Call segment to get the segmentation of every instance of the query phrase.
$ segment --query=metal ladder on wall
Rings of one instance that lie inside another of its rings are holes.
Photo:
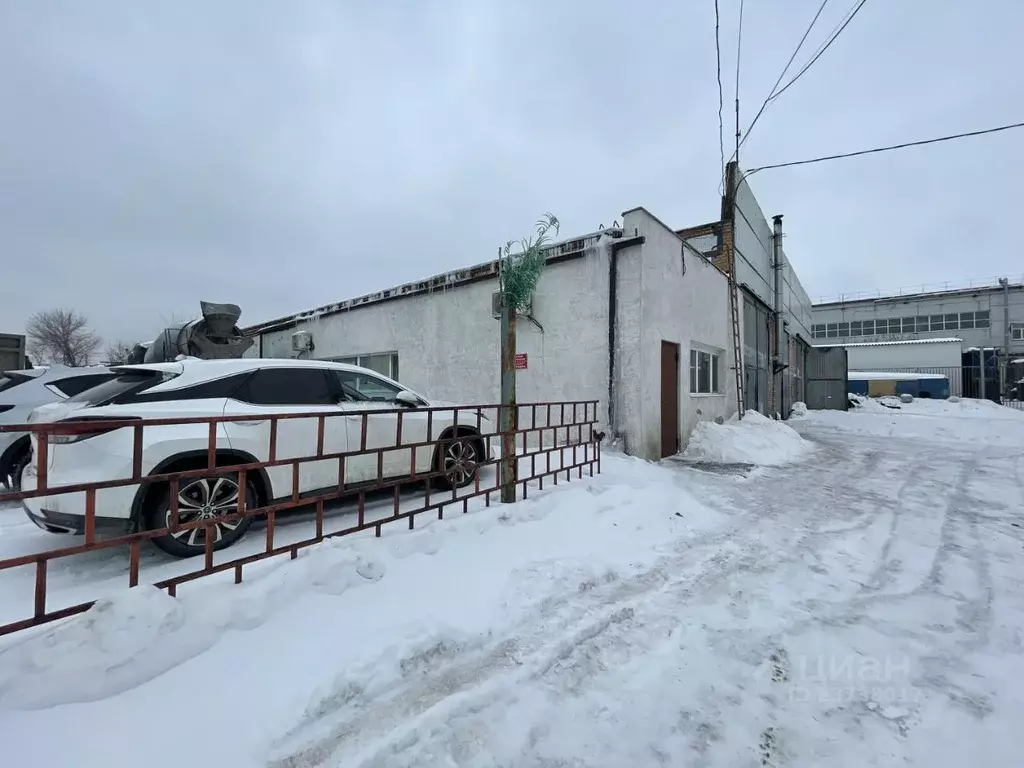
[[[744,410],[743,371],[742,367],[740,326],[739,321],[738,293],[735,278],[735,263],[730,265],[728,274],[729,300],[731,319],[732,339],[734,358],[734,368],[736,380],[737,418],[742,419]]]

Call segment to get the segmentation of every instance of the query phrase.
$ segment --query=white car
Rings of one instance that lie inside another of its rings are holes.
[[[115,375],[107,368],[100,367],[78,368],[62,366],[46,366],[38,368],[0,372],[0,425],[22,425],[28,422],[32,410],[49,403],[62,402],[68,398],[110,379]],[[18,490],[22,469],[27,463],[31,454],[30,438],[28,432],[0,432],[0,484],[12,490]]]
[[[384,448],[381,471],[386,479],[411,475],[413,450],[397,444],[398,414],[368,415],[365,447],[361,446],[363,417],[355,412],[432,406],[427,399],[370,370],[334,362],[306,360],[239,359],[202,361],[189,359],[177,362],[116,367],[116,377],[58,405],[45,406],[32,414],[36,422],[270,415],[291,413],[338,414],[324,419],[323,454]],[[441,472],[440,484],[453,489],[473,482],[478,463],[489,454],[480,435],[482,422],[473,409],[457,410],[403,412],[401,444],[426,443],[429,423],[431,444],[415,449],[415,474]],[[51,435],[48,440],[47,487],[130,478],[132,474],[134,428],[124,427],[83,435]],[[116,533],[167,528],[171,522],[169,484],[150,483],[100,489],[96,493],[96,532]],[[209,423],[144,427],[141,443],[142,474],[148,475],[208,467]],[[231,514],[236,508],[239,491],[236,475],[181,480],[179,491],[179,521],[184,523]],[[270,461],[271,419],[218,423],[216,453],[218,466]],[[76,492],[25,499],[24,510],[39,527],[52,532],[83,534],[86,493]],[[317,456],[319,416],[276,420],[275,460]],[[247,473],[246,506],[253,508],[293,497],[293,465],[287,464]],[[300,463],[299,494],[308,496],[338,487],[338,459]],[[185,558],[205,551],[204,526],[155,537],[154,543],[169,554]],[[378,453],[346,457],[344,481],[346,488],[378,480]],[[244,535],[253,518],[211,525],[215,549],[231,545]],[[37,467],[32,461],[23,474],[23,491],[37,489]]]

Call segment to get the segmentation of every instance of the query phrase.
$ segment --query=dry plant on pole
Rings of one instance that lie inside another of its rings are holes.
[[[546,262],[545,249],[559,230],[559,223],[556,217],[549,213],[536,222],[536,236],[516,242],[510,240],[499,252],[499,290],[501,301],[501,400],[500,427],[502,434],[502,455],[499,474],[501,502],[508,503],[516,501],[517,462],[515,456],[515,435],[518,425],[516,402],[516,376],[514,363],[516,354],[516,319],[519,312],[528,308]],[[518,251],[512,251],[518,244]]]

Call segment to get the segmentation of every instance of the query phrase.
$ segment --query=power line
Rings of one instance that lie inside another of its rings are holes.
[[[740,124],[739,101],[741,53],[744,0],[740,0],[737,41],[735,92],[735,154],[737,159],[740,145]]]
[[[796,82],[824,53],[853,19],[866,2],[866,0],[859,0],[859,3],[850,11],[845,19],[841,24],[818,50],[804,67],[781,89],[772,97],[772,101],[777,98]]]
[[[747,128],[741,141],[740,146],[746,141],[750,133],[769,104],[773,100],[776,90],[792,64],[802,47],[829,0],[823,0],[817,11],[773,86],[751,123]]]
[[[754,173],[764,170],[811,164],[832,160],[852,157],[944,142],[964,138],[996,133],[1012,129],[1024,127],[1024,122],[1020,122],[987,129],[963,133],[875,148],[826,156],[810,159],[763,166],[751,169],[744,174],[745,179]]]
[[[721,72],[720,26],[719,7],[718,0],[714,0],[715,18],[715,28],[716,62],[717,78],[719,101],[718,113],[721,167],[722,177],[724,186],[724,170],[725,166],[724,145],[724,126],[723,119],[724,99]]]

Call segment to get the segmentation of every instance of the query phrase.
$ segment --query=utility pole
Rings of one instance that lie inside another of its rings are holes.
[[[723,199],[723,228],[728,227],[729,234],[728,259],[726,274],[729,294],[729,307],[733,354],[733,365],[735,377],[735,390],[737,405],[737,419],[743,419],[745,407],[743,362],[741,348],[742,343],[739,317],[740,307],[740,298],[736,279],[735,228],[736,195],[739,185],[739,169],[738,160],[732,164],[727,164],[725,178],[725,195]],[[724,231],[721,236],[724,241]]]
[[[515,436],[518,426],[516,398],[516,377],[514,364],[516,352],[516,308],[502,297],[501,314],[501,410],[500,427],[502,434],[502,453],[499,471],[500,479],[500,499],[502,503],[511,503],[516,501],[517,463],[515,445]]]
[[[502,451],[499,469],[500,499],[502,503],[516,502],[518,458],[516,454],[516,436],[518,425],[515,358],[517,345],[516,332],[517,317],[522,310],[528,312],[532,302],[532,297],[546,262],[545,248],[552,234],[558,235],[559,221],[551,214],[547,214],[536,223],[536,238],[520,240],[518,253],[512,253],[514,242],[510,241],[498,252],[500,313],[500,370],[501,402],[499,415]]]

